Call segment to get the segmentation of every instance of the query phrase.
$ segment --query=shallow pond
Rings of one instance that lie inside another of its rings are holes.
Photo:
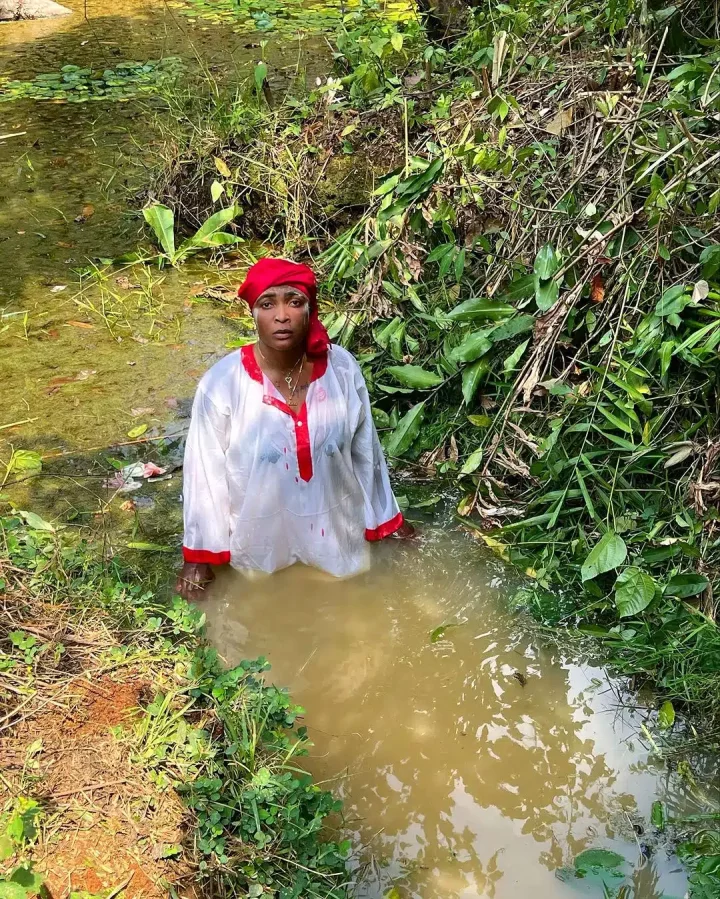
[[[265,654],[272,665],[272,680],[288,686],[294,699],[307,710],[306,724],[314,745],[306,767],[343,798],[346,827],[366,849],[360,855],[361,896],[379,897],[395,883],[401,895],[423,899],[473,899],[477,897],[555,899],[579,895],[603,897],[602,885],[594,878],[564,880],[557,874],[587,848],[613,849],[627,860],[627,882],[635,899],[683,896],[686,882],[676,860],[661,847],[653,847],[649,862],[642,858],[652,800],[663,797],[671,810],[692,808],[691,798],[669,792],[666,771],[635,738],[643,715],[622,708],[615,686],[599,667],[574,661],[507,608],[513,580],[499,562],[466,535],[428,526],[418,544],[390,541],[378,547],[371,572],[343,582],[299,566],[253,581],[233,572],[221,576],[205,604],[211,638],[229,662]]]

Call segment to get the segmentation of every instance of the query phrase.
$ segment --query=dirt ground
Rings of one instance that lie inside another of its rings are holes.
[[[178,849],[185,836],[185,811],[174,790],[157,788],[130,759],[130,743],[122,737],[138,714],[138,706],[149,696],[150,685],[126,670],[122,676],[108,674],[93,682],[80,676],[65,683],[44,706],[14,729],[10,737],[0,740],[0,760],[7,782],[40,800],[46,810],[36,853],[36,869],[46,877],[46,887],[52,899],[65,899],[73,892],[122,894],[127,899],[159,899],[167,896],[169,882],[181,889],[192,877]]]

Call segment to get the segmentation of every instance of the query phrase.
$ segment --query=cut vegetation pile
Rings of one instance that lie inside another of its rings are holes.
[[[350,847],[326,841],[321,834],[327,815],[338,811],[338,804],[297,767],[306,740],[303,728],[295,728],[299,710],[282,690],[263,684],[263,660],[225,671],[201,637],[203,616],[178,599],[163,606],[147,591],[126,582],[119,570],[99,564],[92,550],[67,533],[57,533],[34,515],[0,518],[0,699],[0,761],[3,770],[0,827],[0,893],[8,899],[48,894],[59,899],[70,894],[137,897],[224,895],[275,896],[281,899],[309,895],[339,899],[346,895],[345,857]]]

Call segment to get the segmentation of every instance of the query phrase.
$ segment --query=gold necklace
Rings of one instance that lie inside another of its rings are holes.
[[[289,389],[292,385],[292,376],[294,371],[300,363],[300,369],[292,395],[294,395],[306,359],[306,355],[304,352],[299,359],[291,368],[283,378]],[[259,342],[256,345],[263,360],[269,365],[271,364],[262,351]]]

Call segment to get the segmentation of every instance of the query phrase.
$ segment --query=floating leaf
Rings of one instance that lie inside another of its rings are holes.
[[[438,386],[443,383],[443,378],[436,373],[428,371],[420,366],[414,365],[405,365],[401,366],[391,366],[386,369],[396,381],[406,386],[421,389],[427,389]]]
[[[575,859],[574,864],[576,870],[586,870],[594,868],[601,868],[607,870],[616,870],[624,865],[625,859],[617,853],[609,850],[601,849],[589,849],[580,853]]]
[[[655,583],[652,577],[637,567],[628,567],[618,576],[615,586],[615,603],[621,618],[635,615],[647,608],[654,598],[656,590]]]
[[[658,725],[663,730],[667,730],[671,728],[675,721],[675,711],[672,702],[668,700],[663,703],[658,712]]]
[[[133,428],[127,432],[127,436],[132,439],[138,438],[144,434],[148,429],[148,424],[142,424]]]
[[[602,537],[589,554],[582,566],[581,575],[583,582],[590,580],[598,575],[615,569],[624,561],[627,555],[627,549],[623,539],[609,529]]]

